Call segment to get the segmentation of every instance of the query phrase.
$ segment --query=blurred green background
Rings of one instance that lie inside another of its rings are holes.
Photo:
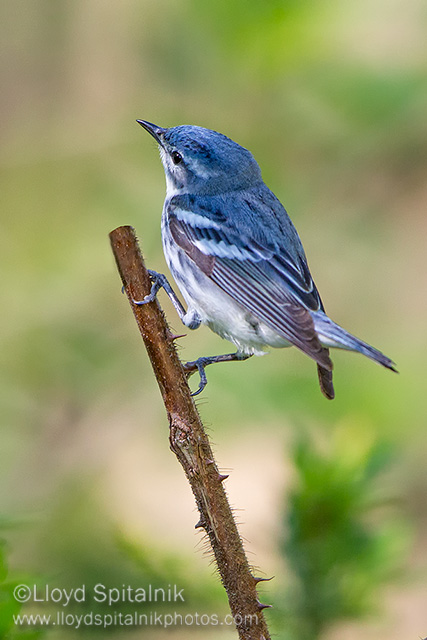
[[[1,79],[0,108],[1,225],[0,470],[0,637],[21,637],[10,616],[19,609],[10,593],[17,582],[68,588],[82,585],[180,585],[187,599],[179,611],[227,613],[226,601],[201,534],[193,531],[198,516],[184,475],[170,451],[164,409],[130,310],[122,294],[107,235],[121,223],[135,226],[149,267],[166,272],[160,241],[160,217],[164,194],[164,175],[154,141],[134,122],[140,117],[164,126],[197,124],[223,132],[251,150],[261,165],[265,181],[285,204],[302,237],[313,274],[329,314],[349,330],[378,347],[397,362],[399,377],[354,354],[334,353],[336,400],[328,403],[319,392],[315,364],[296,350],[276,351],[266,357],[209,369],[209,385],[198,405],[213,440],[221,469],[232,470],[227,487],[252,563],[273,580],[263,586],[261,599],[276,606],[266,614],[277,637],[292,639],[414,638],[426,635],[427,572],[426,358],[427,108],[427,8],[423,0],[264,0],[175,0],[104,2],[97,0],[18,0],[0,4]],[[233,638],[232,628],[108,628],[108,637]],[[179,341],[182,359],[227,351],[229,347],[204,327]],[[40,635],[55,639],[107,635],[98,629],[75,630],[51,626]],[[171,304],[160,296],[174,330],[182,331]]]

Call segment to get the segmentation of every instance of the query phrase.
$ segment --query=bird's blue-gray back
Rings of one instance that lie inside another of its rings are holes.
[[[171,215],[176,207],[199,215],[219,225],[220,231],[202,226],[193,228],[194,236],[201,241],[204,237],[208,240],[215,234],[225,244],[240,248],[244,251],[254,250],[253,262],[257,262],[258,273],[261,268],[266,277],[266,283],[270,282],[279,289],[285,287],[295,294],[299,302],[309,309],[316,310],[323,307],[320,298],[309,271],[301,241],[286,211],[274,194],[261,181],[250,189],[240,190],[212,196],[199,196],[188,194],[174,196],[168,205]]]

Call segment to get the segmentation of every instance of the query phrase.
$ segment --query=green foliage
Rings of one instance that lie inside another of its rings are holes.
[[[360,429],[340,427],[335,432],[333,442],[326,449],[315,445],[310,437],[301,437],[295,446],[293,459],[296,475],[294,486],[287,499],[284,540],[281,548],[292,576],[283,599],[276,603],[284,628],[289,628],[292,640],[313,640],[320,637],[331,625],[344,619],[361,617],[377,606],[380,587],[397,577],[407,539],[407,533],[390,512],[389,499],[381,490],[381,474],[390,467],[391,450],[385,442],[363,436]]]
[[[316,48],[316,43],[326,45],[320,34],[319,25],[325,12],[321,5],[313,0],[269,0],[262,3],[252,0],[236,0],[231,3],[225,0],[214,3],[202,3],[192,0],[191,7],[193,13],[198,19],[196,24],[210,34],[214,45],[222,45],[222,53],[227,52],[227,57],[235,69],[243,70],[262,85],[267,81],[280,75],[292,65],[294,69],[304,64],[309,60],[319,59],[320,49]],[[324,55],[325,47],[320,51]]]
[[[26,629],[15,624],[14,617],[20,613],[22,605],[14,598],[13,592],[15,587],[23,582],[23,577],[9,576],[6,559],[6,545],[4,541],[0,539],[0,640],[37,640],[43,636],[43,631],[30,628]]]

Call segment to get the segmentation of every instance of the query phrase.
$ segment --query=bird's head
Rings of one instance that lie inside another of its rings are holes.
[[[214,195],[230,191],[249,188],[262,180],[259,166],[249,151],[222,134],[202,127],[186,125],[169,128],[163,128],[142,120],[136,121],[153,136],[159,145],[161,157],[166,175],[168,193],[187,192],[197,195]]]

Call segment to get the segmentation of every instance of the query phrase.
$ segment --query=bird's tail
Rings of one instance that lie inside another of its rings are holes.
[[[327,369],[323,367],[319,364],[317,364],[319,382],[320,388],[324,396],[328,399],[334,399],[335,395],[333,383],[333,376],[332,371]]]
[[[391,370],[396,372],[395,363],[381,352],[373,347],[354,336],[328,318],[323,312],[313,312],[312,314],[316,331],[322,344],[328,347],[332,347],[350,350],[361,353],[374,361]]]

